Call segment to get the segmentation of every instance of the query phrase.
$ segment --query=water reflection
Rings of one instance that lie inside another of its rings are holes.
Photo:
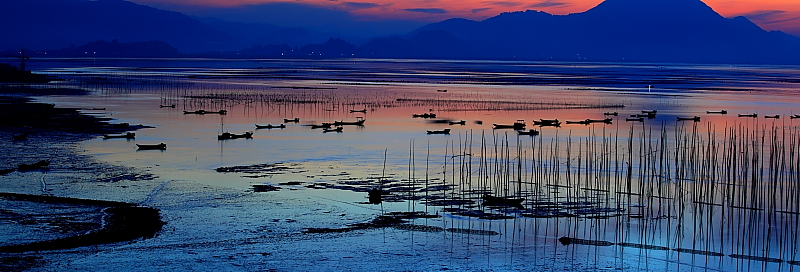
[[[797,86],[789,79],[800,72],[784,67],[708,67],[537,64],[533,63],[431,63],[367,61],[361,65],[332,61],[316,63],[263,62],[261,68],[207,68],[129,69],[124,67],[55,69],[50,71],[71,79],[63,85],[96,90],[97,95],[89,97],[56,97],[57,103],[87,108],[101,106],[123,122],[157,126],[136,132],[135,142],[91,140],[83,148],[105,160],[145,168],[166,179],[185,179],[244,190],[270,191],[288,188],[313,197],[330,197],[332,191],[357,192],[337,196],[337,200],[368,205],[380,204],[384,212],[424,212],[436,218],[405,218],[409,224],[396,225],[400,230],[470,234],[449,240],[473,246],[479,251],[513,262],[514,254],[540,254],[531,245],[565,243],[573,250],[574,259],[598,261],[597,257],[661,259],[670,261],[648,269],[687,264],[726,270],[750,267],[767,268],[790,267],[798,264],[798,180],[800,132],[790,118],[774,119],[737,117],[739,112],[789,116],[799,99],[787,95]],[[495,130],[491,124],[512,124],[516,119],[539,132],[538,136],[518,135],[514,130]],[[135,152],[135,143],[168,143],[170,148],[162,152]],[[325,124],[354,125],[357,120],[365,121],[334,134],[313,128]],[[221,133],[253,131],[252,139],[217,140]],[[558,126],[533,126],[548,119],[565,121]],[[280,129],[260,129],[254,124],[281,124]],[[678,122],[678,117],[702,117],[699,121]],[[414,118],[414,114],[436,114],[435,119]],[[200,111],[226,114],[187,114]],[[724,109],[730,114],[707,113]],[[648,85],[659,86],[654,90],[641,89]],[[625,122],[634,116],[643,122]],[[611,118],[602,122],[578,122]],[[652,116],[643,111],[658,110]]]

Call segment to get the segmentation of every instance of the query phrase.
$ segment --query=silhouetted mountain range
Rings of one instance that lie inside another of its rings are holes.
[[[568,15],[554,15],[537,11],[529,11],[506,13],[481,21],[453,19],[427,25],[401,36],[375,38],[359,47],[340,39],[333,39],[299,28],[282,27],[268,24],[251,24],[228,22],[212,18],[194,18],[175,12],[165,11],[120,0],[27,0],[0,2],[0,34],[7,38],[0,40],[0,49],[16,49],[23,47],[34,49],[63,49],[51,52],[63,55],[85,53],[95,47],[107,56],[184,56],[245,57],[329,58],[353,57],[528,60],[669,62],[704,63],[783,63],[800,64],[800,38],[777,31],[767,32],[743,17],[723,18],[700,0],[607,0],[587,12]],[[153,42],[138,43],[144,41],[164,41],[166,45]],[[100,39],[110,40],[117,39],[121,42],[105,42]],[[185,53],[178,54],[169,44]],[[71,44],[87,44],[76,47]]]
[[[418,48],[421,56],[430,55],[443,50],[435,45],[444,45],[449,49],[448,56],[469,56],[482,59],[511,59],[617,61],[743,63],[800,63],[800,39],[781,32],[767,32],[743,17],[728,19],[721,16],[699,0],[607,0],[587,12],[561,16],[535,11],[505,13],[480,22],[462,19],[452,19],[422,27],[405,37],[372,41],[364,47],[376,56],[389,57],[398,54],[397,47]]]

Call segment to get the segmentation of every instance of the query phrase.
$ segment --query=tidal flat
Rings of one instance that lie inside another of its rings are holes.
[[[81,90],[82,94],[38,93],[34,100],[134,127],[64,136],[68,128],[35,129],[21,124],[3,131],[4,160],[4,168],[46,159],[51,165],[32,171],[14,171],[0,176],[0,192],[120,202],[157,209],[164,224],[155,236],[63,249],[0,253],[5,268],[39,271],[158,270],[301,271],[562,270],[691,271],[792,270],[798,265],[798,216],[800,133],[793,117],[797,113],[800,68],[788,66],[746,66],[651,64],[379,60],[71,60],[36,60],[35,72],[57,76],[64,81],[4,87],[6,97],[31,96],[22,89]],[[95,232],[103,225],[101,207],[70,207],[69,221],[84,227],[61,230],[55,220],[11,220],[12,216],[40,216],[21,209],[4,208],[4,228],[15,232],[0,244],[16,245]],[[138,150],[137,145],[166,143],[166,150]],[[518,135],[514,122],[539,132],[535,135]],[[102,138],[103,134],[135,133],[135,138]],[[28,140],[13,142],[10,136],[27,133]],[[224,132],[251,137],[220,139]]]

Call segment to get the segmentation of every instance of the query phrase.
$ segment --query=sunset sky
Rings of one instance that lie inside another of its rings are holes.
[[[209,10],[209,8],[240,8],[247,5],[257,5],[283,3],[300,4],[343,12],[360,21],[402,20],[432,22],[453,18],[463,18],[482,20],[508,11],[537,10],[560,15],[583,12],[599,4],[603,0],[438,0],[354,0],[350,1],[338,0],[304,0],[286,1],[264,0],[132,0],[137,3],[189,13],[193,10]],[[800,36],[800,1],[796,0],[703,0],[706,4],[725,17],[733,17],[743,15],[767,30],[779,30]]]

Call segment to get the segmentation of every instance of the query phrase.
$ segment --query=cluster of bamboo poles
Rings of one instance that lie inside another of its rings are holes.
[[[542,203],[580,203],[619,212],[598,218],[582,216],[537,220],[559,220],[563,234],[581,238],[680,250],[714,255],[719,254],[772,262],[794,262],[798,259],[800,219],[800,128],[775,124],[770,126],[740,123],[719,125],[694,123],[690,125],[671,124],[649,127],[641,125],[621,130],[619,126],[608,132],[605,126],[591,127],[581,136],[555,134],[523,139],[505,134],[467,133],[448,143],[441,166],[441,178],[454,187],[449,197],[476,199],[475,194],[491,193],[498,196],[526,198],[522,212],[538,208]]]

